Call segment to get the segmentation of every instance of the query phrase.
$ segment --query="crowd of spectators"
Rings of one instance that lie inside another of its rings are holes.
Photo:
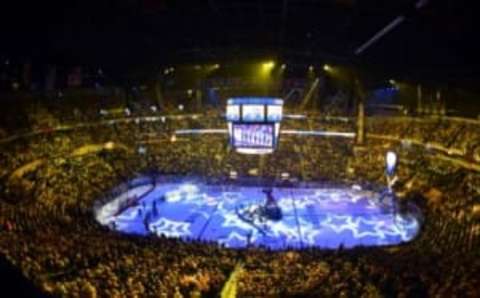
[[[40,108],[29,122],[34,127],[48,126],[53,130],[0,143],[0,251],[44,292],[65,297],[212,297],[218,294],[237,264],[242,264],[243,270],[238,282],[239,297],[477,297],[480,280],[480,222],[472,211],[480,197],[480,173],[438,158],[437,154],[406,142],[377,138],[368,139],[365,148],[355,148],[353,139],[282,136],[276,153],[264,157],[240,155],[229,148],[226,135],[174,136],[174,130],[181,128],[220,128],[225,125],[221,117],[162,118],[151,121],[137,121],[132,118],[127,121],[85,125],[58,131],[52,129],[64,122]],[[234,171],[240,176],[262,176],[277,179],[284,173],[298,180],[327,181],[366,185],[370,183],[383,184],[383,157],[386,150],[394,148],[400,157],[398,192],[402,201],[415,203],[423,210],[424,222],[421,233],[413,242],[394,247],[361,247],[349,250],[321,250],[312,248],[275,252],[259,248],[239,250],[228,249],[213,243],[152,237],[143,238],[118,234],[97,223],[93,215],[93,206],[97,200],[104,199],[113,188],[141,174],[150,173],[203,176],[221,180]],[[464,149],[463,159],[471,162],[478,144],[479,124],[441,120],[395,119],[373,119],[367,122],[367,133],[438,144],[446,148]],[[347,131],[352,131],[354,126],[348,119],[313,119],[284,122],[285,128]],[[75,154],[76,150],[90,144],[106,144],[111,142],[116,145],[87,154]],[[19,178],[12,175],[18,168],[36,161],[42,161]]]
[[[369,120],[367,131],[377,134],[389,136],[408,141],[424,144],[428,147],[439,149],[451,155],[456,155],[471,161],[479,161],[474,154],[480,146],[480,137],[478,127],[478,121],[454,118],[436,117],[408,117],[388,118],[377,117]]]

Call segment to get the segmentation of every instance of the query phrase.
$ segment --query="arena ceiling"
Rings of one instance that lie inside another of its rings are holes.
[[[475,42],[475,11],[466,0],[399,0],[395,1],[373,0],[235,0],[231,1],[209,0],[85,0],[49,2],[43,1],[13,2],[2,10],[0,31],[3,37],[5,55],[14,55],[31,59],[54,61],[56,63],[87,63],[122,68],[129,65],[159,65],[168,61],[204,59],[238,58],[251,55],[301,56],[313,60],[317,58],[372,63],[381,67],[389,67],[403,70],[420,69],[436,74],[445,69],[468,75],[477,71],[472,65],[478,64],[478,46]],[[354,51],[400,15],[405,19],[383,37],[357,56]]]

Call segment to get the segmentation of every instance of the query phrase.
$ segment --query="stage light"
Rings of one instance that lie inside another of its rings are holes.
[[[188,89],[187,92],[187,93],[190,97],[193,93],[193,90],[192,89]]]
[[[170,71],[168,70],[170,69],[165,69],[164,72],[165,75],[168,75]]]
[[[390,79],[389,82],[391,85],[396,85],[396,81],[394,79]]]
[[[169,70],[171,71],[169,72],[174,72],[175,70],[174,66],[173,68],[172,66]]]
[[[176,142],[177,139],[175,134],[173,134],[170,139],[171,142]]]
[[[263,62],[262,66],[264,70],[270,70],[274,68],[275,66],[275,62],[271,61],[269,61],[264,63]]]
[[[113,150],[115,146],[116,145],[112,142],[107,142],[106,144],[105,142],[104,149],[109,150]]]
[[[281,67],[282,70],[285,70],[286,68],[286,64],[282,64]]]
[[[179,104],[181,105],[178,105],[178,109],[181,111],[185,110],[184,109],[184,105],[183,104]]]
[[[131,114],[131,112],[129,108],[125,108],[124,112],[126,116],[130,116]]]
[[[274,67],[275,67],[275,63],[272,61],[267,61],[263,63],[262,62],[259,68],[257,79],[263,83],[266,84],[271,78],[270,76]]]
[[[308,69],[310,72],[314,71],[314,66],[312,65],[310,65]]]
[[[160,119],[162,123],[165,123],[166,121],[166,117],[164,116],[163,115]]]
[[[220,64],[214,64],[213,68],[215,69],[219,69],[220,68]]]
[[[392,151],[388,151],[386,155],[386,171],[389,176],[393,176],[395,173],[396,168],[398,160],[397,155],[396,153]]]
[[[143,146],[139,146],[138,148],[138,152],[139,154],[144,155],[146,153],[147,149]]]
[[[157,107],[154,105],[153,104],[150,108],[152,112],[157,112]]]
[[[330,71],[331,70],[331,66],[330,66],[327,64],[326,63],[323,67],[323,70],[326,71]]]

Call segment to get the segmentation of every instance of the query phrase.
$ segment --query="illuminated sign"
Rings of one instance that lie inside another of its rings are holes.
[[[264,105],[243,105],[242,108],[242,120],[245,122],[261,122],[265,121],[265,109]]]
[[[274,139],[273,125],[269,124],[256,125],[254,124],[233,124],[233,143],[234,147],[262,148],[272,148],[274,145],[273,139]]]
[[[227,112],[226,116],[228,121],[239,121],[240,119],[240,106],[238,105],[228,105],[227,108]]]
[[[270,105],[268,106],[267,107],[267,121],[272,122],[278,122],[282,120],[283,111],[283,107],[280,105]]]
[[[280,128],[280,124],[283,114],[283,100],[277,98],[255,97],[249,97],[245,98],[232,98],[227,101],[226,116],[230,138],[230,144],[235,148],[237,152],[245,154],[259,154],[272,153],[277,144]]]

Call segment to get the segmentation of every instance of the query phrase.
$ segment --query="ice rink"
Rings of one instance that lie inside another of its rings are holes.
[[[247,210],[251,210],[264,205],[266,198],[264,187],[254,186],[208,184],[194,180],[159,181],[155,186],[149,185],[140,186],[122,194],[99,209],[96,213],[99,222],[121,232],[142,235],[154,234],[191,240],[195,239],[216,242],[232,248],[241,248],[249,245],[267,247],[271,249],[300,248],[312,246],[323,248],[337,248],[341,245],[347,248],[361,245],[366,246],[393,245],[412,240],[419,230],[419,223],[416,217],[410,214],[394,215],[392,205],[387,202],[380,203],[378,193],[345,186],[332,188],[320,187],[273,187],[273,195],[282,212],[282,219],[277,221],[258,217],[248,221],[238,215]],[[136,202],[125,205],[117,202],[136,197]]]

